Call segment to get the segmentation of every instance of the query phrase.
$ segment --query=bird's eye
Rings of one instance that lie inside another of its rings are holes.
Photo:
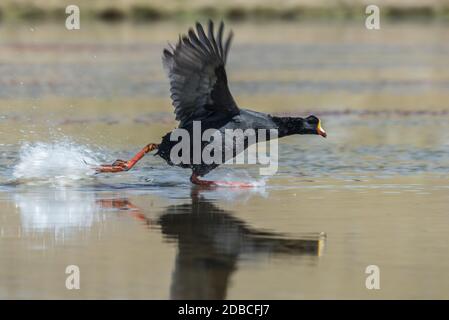
[[[307,121],[311,124],[316,124],[320,121],[319,120],[316,116],[309,116],[307,119]]]

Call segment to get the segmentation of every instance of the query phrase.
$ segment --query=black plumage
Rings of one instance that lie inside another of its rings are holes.
[[[163,52],[162,61],[169,78],[171,98],[176,118],[179,122],[179,128],[186,129],[192,137],[192,128],[194,121],[201,121],[201,132],[210,129],[215,129],[224,134],[226,129],[255,129],[277,129],[279,137],[295,134],[317,134],[326,136],[320,125],[319,119],[312,115],[306,118],[278,117],[238,107],[229,89],[225,67],[233,36],[232,30],[228,35],[223,43],[224,27],[223,21],[219,25],[217,33],[214,32],[214,23],[209,20],[207,34],[200,23],[196,23],[196,31],[190,27],[187,35],[182,35],[175,46],[169,45]],[[127,162],[118,159],[113,165],[104,166],[98,171],[105,172],[114,172],[128,170],[146,153],[158,148],[156,155],[160,156],[173,166],[170,155],[172,149],[178,141],[170,141],[171,131],[162,138],[161,144],[150,144],[131,160]],[[194,165],[192,158],[194,153],[190,151],[191,159],[185,163],[175,164],[182,167],[193,169],[192,182],[199,182],[196,177],[205,175],[219,165],[217,163],[207,164],[203,162]],[[250,144],[247,135],[241,142],[246,149]],[[209,142],[201,142],[201,151],[208,146]],[[232,157],[236,156],[236,149],[234,148]],[[223,161],[228,160],[223,156]]]
[[[202,131],[212,128],[218,130],[224,134],[225,129],[279,129],[279,137],[297,133],[302,134],[310,133],[316,134],[319,120],[313,116],[306,119],[298,118],[281,118],[258,112],[239,108],[236,103],[229,89],[225,67],[233,35],[232,30],[229,34],[223,47],[223,41],[224,22],[220,23],[216,39],[214,33],[214,22],[209,21],[208,35],[207,37],[201,24],[196,24],[196,34],[193,29],[189,29],[188,36],[181,36],[176,46],[163,51],[163,64],[168,73],[171,95],[176,115],[176,119],[180,121],[179,127],[192,132],[192,121],[201,121]],[[170,141],[170,132],[164,136],[157,153],[171,165],[170,150],[178,141]],[[215,163],[195,165],[192,160],[179,166],[191,168],[196,175],[203,176],[219,165]],[[209,143],[203,142],[202,148],[206,147]],[[245,140],[245,148],[249,146]],[[223,157],[224,161],[228,160]]]
[[[203,120],[208,118],[213,112],[230,118],[240,112],[228,88],[225,64],[232,38],[232,31],[228,36],[224,46],[222,44],[222,39],[224,26],[223,21],[220,25],[217,37],[219,43],[215,40],[213,23],[209,20],[209,29],[207,37],[201,24],[196,23],[197,35],[193,29],[189,30],[188,35],[181,36],[176,46],[163,50],[163,66],[167,71],[170,83],[170,90],[176,117],[180,122],[179,127],[184,127],[194,120]]]

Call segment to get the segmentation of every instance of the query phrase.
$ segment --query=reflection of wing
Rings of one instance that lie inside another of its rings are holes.
[[[271,232],[262,232],[250,228],[242,221],[234,217],[230,212],[220,209],[212,203],[193,196],[191,204],[169,206],[159,220],[163,234],[169,238],[178,240],[178,253],[172,281],[171,295],[173,299],[225,299],[230,276],[237,267],[237,263],[240,255],[269,254],[309,255],[318,256],[324,240],[320,237],[309,236],[304,239],[297,239],[287,238],[285,235]]]
[[[235,269],[238,258],[238,249],[229,250],[219,249],[210,235],[222,227],[226,230],[230,227],[227,222],[228,214],[209,202],[201,202],[168,207],[161,216],[159,222],[163,233],[166,237],[176,239],[178,243],[178,251],[175,268],[172,278],[171,299],[225,299],[230,276]],[[224,245],[229,241],[223,239]]]
[[[197,35],[194,30],[190,29],[187,36],[181,36],[176,46],[163,51],[163,64],[169,75],[171,96],[176,115],[176,119],[181,121],[180,128],[193,120],[201,118],[211,112],[221,113],[231,116],[238,114],[239,110],[228,88],[225,66],[227,56],[232,38],[232,31],[229,35],[224,45],[222,41],[224,25],[222,21],[215,39],[213,23],[209,20],[209,28],[207,37],[201,24],[196,23]]]
[[[325,240],[321,235],[308,235],[299,239],[288,237],[279,233],[258,230],[248,227],[246,223],[234,217],[231,212],[221,209],[193,193],[191,204],[176,205],[167,207],[157,222],[160,226],[165,237],[177,240],[178,246],[175,269],[172,276],[171,299],[225,299],[231,274],[237,269],[237,263],[241,255],[274,254],[319,256]],[[115,208],[121,210],[128,210],[135,218],[145,221],[148,225],[156,223],[144,216],[144,212],[134,205],[127,199],[104,199],[96,202],[103,208]]]

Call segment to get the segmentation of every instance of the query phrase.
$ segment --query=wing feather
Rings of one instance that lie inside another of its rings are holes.
[[[181,121],[179,126],[183,126],[194,120],[201,119],[213,112],[225,116],[232,116],[238,114],[239,110],[228,88],[225,66],[226,61],[232,39],[232,32],[230,32],[223,47],[223,40],[224,22],[220,23],[216,37],[214,33],[214,23],[209,20],[207,36],[201,24],[196,23],[196,33],[191,27],[186,35],[180,36],[176,46],[169,45],[163,52],[162,56],[164,68],[167,70],[170,82],[170,89],[172,102],[175,109],[176,119]]]

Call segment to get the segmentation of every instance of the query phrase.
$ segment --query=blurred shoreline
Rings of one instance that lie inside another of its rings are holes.
[[[128,0],[124,1],[102,0],[95,1],[79,0],[75,2],[64,0],[60,1],[50,0],[45,2],[33,0],[3,0],[0,4],[0,22],[7,21],[66,20],[65,7],[71,4],[76,4],[80,7],[82,21],[97,21],[113,22],[128,21],[144,23],[167,20],[188,20],[210,18],[221,18],[232,21],[259,21],[276,20],[287,21],[332,20],[361,20],[366,17],[365,9],[370,3],[362,0],[348,1],[310,1],[281,1],[251,0],[247,1],[237,0],[222,2],[214,2],[201,0],[183,1],[172,0],[160,1]],[[449,1],[445,0],[413,1],[415,0],[405,1],[380,0],[373,4],[379,5],[381,17],[390,21],[412,20],[437,21],[449,21]]]

